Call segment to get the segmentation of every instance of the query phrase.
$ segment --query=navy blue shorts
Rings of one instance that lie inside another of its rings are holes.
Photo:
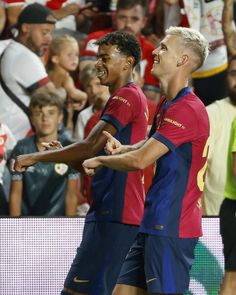
[[[120,270],[126,256],[138,233],[139,228],[138,226],[107,222],[90,222],[85,223],[82,241],[79,248],[77,249],[77,253],[65,281],[64,287],[73,291],[93,295],[111,295],[114,287],[119,276]],[[64,291],[60,294],[71,294]]]
[[[197,238],[184,239],[168,237],[149,235],[140,233],[128,254],[122,267],[120,275],[117,283],[139,287],[151,293],[160,293],[164,294],[177,293],[186,293],[189,287],[190,275],[190,270],[194,260],[194,250],[198,240]]]

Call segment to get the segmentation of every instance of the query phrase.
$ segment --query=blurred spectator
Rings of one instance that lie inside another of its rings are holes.
[[[222,26],[224,34],[225,40],[227,47],[228,53],[231,57],[231,55],[236,55],[236,34],[235,30],[234,11],[234,2],[236,1],[230,0],[225,0],[224,2],[224,6],[222,18]]]
[[[93,65],[88,64],[80,73],[80,78],[81,86],[88,95],[88,100],[90,105],[85,109],[79,113],[76,123],[74,137],[76,140],[80,140],[84,139],[84,129],[89,118],[97,111],[102,109],[104,105],[104,101],[105,103],[109,97],[109,91],[107,86],[103,86],[97,76],[97,71]]]
[[[236,291],[236,119],[234,119],[231,130],[227,161],[227,173],[225,189],[224,194],[225,198],[221,206],[220,211],[220,231],[222,238],[224,248],[223,249],[225,266],[225,272],[223,282],[220,290],[219,295],[234,295]]]
[[[25,8],[20,15],[17,25],[19,32],[17,39],[11,40],[1,56],[1,85],[0,89],[1,107],[0,121],[8,125],[8,126],[18,140],[26,136],[31,129],[28,114],[28,107],[30,100],[30,95],[36,92],[49,91],[57,91],[53,84],[49,79],[44,66],[38,56],[42,56],[49,47],[56,20],[50,11],[45,7],[38,4],[32,4]]]
[[[208,159],[208,167],[205,180],[205,184],[202,201],[203,203],[203,215],[219,215],[220,206],[223,200],[226,175],[226,163],[231,124],[236,115],[236,55],[232,57],[229,63],[228,74],[227,79],[228,97],[220,100],[216,101],[207,107],[210,123],[210,143]]]
[[[29,168],[23,173],[12,171],[12,179],[10,195],[10,216],[31,215],[56,216],[61,215],[72,216],[77,214],[77,194],[76,190],[77,186],[78,173],[74,171],[65,164],[61,163],[57,163],[41,162]],[[72,142],[66,142],[64,138],[58,138],[57,131],[58,125],[62,119],[62,112],[63,102],[53,93],[40,93],[32,97],[29,108],[30,108],[31,119],[35,129],[35,134],[19,141],[13,151],[12,156],[13,160],[19,154],[31,153],[44,150],[42,143],[58,140],[64,145],[70,144]]]
[[[209,42],[210,52],[204,65],[192,75],[192,82],[194,91],[201,99],[206,106],[215,100],[224,98],[227,95],[225,82],[227,73],[227,52],[222,29],[222,21],[223,1],[221,0],[202,1],[198,0],[163,0],[170,5],[174,5],[178,4],[181,15],[181,20],[179,24],[181,26],[187,26],[200,31]]]
[[[0,3],[0,38],[1,36],[1,35],[5,27],[6,21],[6,15],[5,2],[1,0]]]
[[[96,9],[89,3],[85,5],[85,0],[48,0],[50,1],[42,0],[5,0],[7,4],[7,10],[8,20],[9,26],[15,25],[18,17],[22,9],[30,4],[34,3],[38,3],[50,9],[54,16],[57,20],[56,27],[56,32],[61,33],[74,35],[75,37],[79,35],[76,31],[78,26],[82,26],[96,13]],[[83,9],[83,14],[87,17],[79,17],[80,13]],[[79,16],[78,22],[76,21]]]
[[[106,29],[106,30],[94,32],[88,35],[81,50],[80,69],[81,70],[89,63],[95,64],[97,52],[98,47],[94,45],[95,41],[104,35],[115,30],[128,32],[134,34],[138,39],[141,47],[142,53],[141,69],[141,73],[144,78],[144,91],[147,96],[148,97],[153,100],[159,100],[159,92],[158,81],[151,74],[151,70],[153,63],[152,51],[156,48],[141,35],[141,30],[145,27],[147,20],[147,6],[145,0],[118,0],[117,5],[117,9],[113,16],[113,28]]]
[[[9,158],[10,154],[16,143],[16,141],[13,135],[8,127],[4,124],[0,123],[0,215],[8,215],[8,207],[7,205],[8,197],[6,194],[6,188],[4,187],[3,176],[5,169],[7,169],[6,162],[7,164],[7,159]]]
[[[73,124],[73,110],[75,107],[77,111],[83,109],[87,101],[87,94],[79,89],[77,89],[70,73],[76,70],[78,66],[79,60],[79,46],[77,40],[71,36],[67,35],[59,35],[61,36],[54,37],[50,46],[49,56],[48,71],[49,76],[50,80],[54,83],[55,87],[61,92],[64,97],[66,107],[67,103],[67,108],[65,107],[65,126],[70,129],[72,133],[74,129]]]
[[[162,0],[151,0],[153,1],[148,1],[150,2],[149,9],[150,14],[149,15],[149,19],[147,27],[144,28],[143,32],[146,37],[152,44],[156,46],[163,37],[164,39],[165,31],[165,30],[171,26],[179,26],[182,18],[178,1]]]

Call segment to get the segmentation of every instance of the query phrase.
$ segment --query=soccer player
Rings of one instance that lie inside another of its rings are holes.
[[[206,110],[202,102],[191,90],[188,86],[188,80],[192,72],[203,64],[208,53],[208,44],[206,40],[199,32],[192,29],[179,27],[170,27],[166,32],[166,36],[157,48],[153,51],[154,59],[152,74],[159,78],[164,95],[159,104],[157,113],[148,140],[134,146],[124,146],[107,133],[108,141],[106,149],[113,154],[109,156],[101,156],[87,160],[83,163],[86,173],[92,175],[98,167],[104,166],[121,171],[135,171],[144,168],[156,161],[156,172],[151,186],[147,194],[144,213],[139,234],[127,256],[121,270],[117,285],[113,293],[114,295],[169,294],[182,294],[188,290],[190,278],[189,274],[194,258],[194,249],[201,234],[201,204],[200,200],[204,184],[204,176],[206,168],[206,162],[209,132],[209,122]]]
[[[110,295],[118,277],[124,259],[138,232],[144,208],[144,191],[142,181],[143,172],[139,171],[128,173],[104,168],[92,179],[92,195],[93,201],[86,218],[82,242],[66,279],[63,294],[97,294]],[[80,167],[84,159],[103,153],[103,149],[106,143],[106,137],[103,133],[104,130],[109,132],[124,144],[133,144],[145,139],[147,127],[147,102],[141,88],[133,83],[133,68],[140,61],[141,51],[137,39],[131,34],[124,32],[113,32],[96,41],[99,48],[96,66],[98,76],[102,84],[108,86],[111,94],[99,121],[85,140],[79,142],[59,150],[49,151],[19,156],[16,161],[15,170],[24,171],[26,167],[34,164],[39,161],[65,162]]]

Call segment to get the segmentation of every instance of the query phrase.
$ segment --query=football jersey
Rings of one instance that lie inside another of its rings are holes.
[[[139,225],[143,216],[144,202],[145,197],[142,179],[143,175],[143,171],[133,171],[128,173],[102,167],[95,175],[92,179],[92,185],[91,189],[93,201],[87,216],[86,221],[108,221]],[[147,124],[147,100],[141,89],[133,83],[129,83],[116,91],[109,99],[101,115],[100,119],[114,126],[117,130],[115,137],[124,145],[134,144],[146,138]],[[105,154],[102,150],[99,154]]]
[[[156,170],[153,182],[147,194],[145,205],[144,216],[141,226],[141,232],[150,234],[168,236],[183,238],[189,238],[201,236],[202,232],[201,225],[201,204],[200,200],[204,185],[204,180],[208,148],[209,128],[209,122],[207,113],[203,104],[197,96],[191,92],[190,88],[186,86],[169,104],[164,97],[160,102],[155,120],[155,125],[151,130],[150,136],[159,141],[168,147],[169,151],[156,162]]]
[[[151,43],[144,38],[141,34],[138,38],[142,53],[142,57],[140,62],[141,72],[141,76],[144,77],[144,85],[143,89],[145,90],[149,90],[158,91],[159,87],[158,86],[159,82],[158,81],[155,77],[151,75],[151,71],[153,63],[153,57],[152,52],[155,48]],[[96,60],[97,58],[97,54],[98,48],[99,47],[94,44],[98,39],[107,34],[114,31],[113,29],[108,29],[104,30],[98,31],[92,33],[88,35],[84,42],[83,46],[81,50],[80,59],[80,61],[87,60]]]

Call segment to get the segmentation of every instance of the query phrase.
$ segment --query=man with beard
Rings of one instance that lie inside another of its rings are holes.
[[[17,139],[25,137],[30,130],[30,124],[28,116],[28,107],[30,100],[30,95],[36,92],[43,91],[56,91],[55,87],[49,79],[43,63],[40,59],[48,49],[51,42],[56,20],[49,9],[37,3],[35,3],[26,7],[19,16],[17,25],[18,35],[15,39],[11,40],[1,56],[0,73],[1,71],[1,85],[0,89],[1,107],[0,121],[7,124]]]
[[[206,175],[203,197],[203,215],[213,215],[218,216],[220,207],[224,197],[224,192],[226,176],[226,171],[228,146],[230,135],[231,124],[236,115],[236,55],[231,57],[228,68],[227,80],[228,96],[227,98],[216,101],[207,107],[210,123],[210,144],[208,160],[208,167]]]
[[[81,50],[80,65],[80,71],[89,63],[95,63],[98,48],[95,44],[96,40],[108,33],[116,30],[120,31],[124,31],[132,34],[136,36],[139,42],[141,48],[142,54],[142,58],[140,63],[141,69],[141,74],[144,79],[144,85],[143,90],[147,97],[153,100],[158,100],[159,96],[159,91],[158,82],[156,78],[151,75],[151,70],[153,62],[152,52],[156,47],[150,43],[145,38],[141,33],[141,31],[145,26],[147,22],[147,8],[145,0],[118,0],[117,5],[117,9],[112,18],[113,23],[113,27],[103,30],[94,32],[88,35]]]

